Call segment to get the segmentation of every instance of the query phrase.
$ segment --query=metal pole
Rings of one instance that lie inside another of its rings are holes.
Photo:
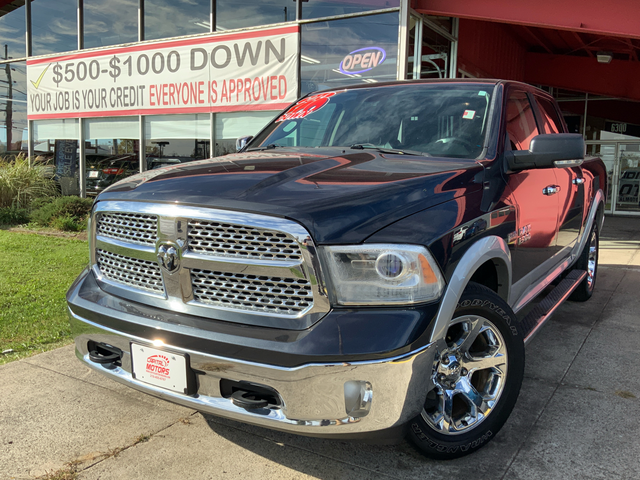
[[[77,22],[78,40],[77,44],[78,46],[78,50],[84,49],[84,15],[83,0],[77,0]]]
[[[79,174],[79,178],[80,198],[86,198],[86,181],[85,138],[85,119],[79,118],[79,165],[80,169]]]
[[[28,121],[28,149],[29,167],[33,166],[34,145],[33,138],[33,121]]]
[[[12,139],[12,106],[13,102],[12,97],[12,87],[11,64],[7,63],[5,67],[6,75],[7,75],[8,89],[6,105],[5,121],[6,135],[6,148],[8,152],[11,149]],[[4,59],[8,61],[8,45],[5,44],[5,54]]]
[[[451,42],[450,55],[449,78],[457,78],[457,63],[458,47],[459,25],[459,18],[452,18],[452,33],[456,40]]]
[[[400,80],[405,79],[407,75],[408,53],[409,31],[410,11],[409,0],[401,0],[400,2],[398,40],[397,72],[397,79]]]
[[[585,93],[585,104],[583,122],[583,137],[586,141],[587,137],[586,133],[587,121],[588,99],[588,93]]]
[[[216,114],[212,112],[210,115],[210,138],[209,157],[212,158],[216,156],[215,147],[216,149],[216,124],[215,126],[216,118]]]
[[[423,31],[424,25],[421,18],[416,18],[416,22],[414,40],[414,57],[412,77],[414,79],[421,79],[422,52],[422,45]],[[409,23],[409,30],[410,26],[411,17],[410,16]],[[407,53],[408,51],[408,45],[407,47]]]
[[[210,0],[210,32],[215,32],[216,30],[216,0]]]
[[[139,169],[140,173],[146,171],[146,159],[145,126],[145,117],[139,114]]]
[[[144,0],[138,0],[138,41],[144,41]]]
[[[31,1],[25,1],[25,10],[26,32],[26,56],[28,57],[32,55],[32,45],[31,10]]]

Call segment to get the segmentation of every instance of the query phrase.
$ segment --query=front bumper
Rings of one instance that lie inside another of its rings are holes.
[[[197,394],[184,395],[150,385],[133,378],[131,370],[130,342],[152,346],[148,339],[126,335],[94,323],[75,314],[69,309],[70,320],[75,336],[76,354],[80,360],[109,378],[151,395],[207,413],[269,428],[313,436],[366,437],[368,433],[399,428],[421,412],[429,386],[429,374],[433,360],[434,349],[431,344],[403,356],[380,360],[345,363],[311,364],[290,368],[240,361],[169,346],[163,347],[175,352],[189,355],[190,365],[197,377]],[[223,379],[249,382],[266,386],[278,392],[282,400],[282,407],[247,409],[236,406],[229,398],[224,398],[220,389],[220,383]],[[88,341],[106,343],[123,350],[122,367],[111,368],[92,362],[89,358]],[[366,395],[353,394],[349,386],[366,385]],[[355,414],[349,413],[356,403],[358,408]]]
[[[369,439],[391,441],[386,437],[399,433],[403,425],[420,413],[428,390],[435,348],[420,339],[428,338],[433,317],[438,308],[437,304],[414,309],[375,309],[332,312],[308,329],[296,331],[240,325],[176,313],[147,306],[111,295],[99,287],[91,270],[87,268],[74,283],[67,295],[69,317],[79,359],[105,376],[143,392],[204,412],[248,423],[310,436]],[[177,393],[145,383],[133,377],[131,362],[131,342],[188,356],[192,395]],[[274,390],[280,399],[280,405],[257,409],[247,409],[237,406],[223,391],[222,382],[247,382]],[[121,366],[95,364],[89,357],[89,342],[105,343],[122,351]]]

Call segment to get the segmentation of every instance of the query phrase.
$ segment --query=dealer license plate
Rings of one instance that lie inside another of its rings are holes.
[[[89,178],[98,178],[99,174],[99,171],[97,170],[91,170],[93,171],[89,171]]]
[[[132,370],[134,378],[140,381],[159,387],[180,393],[187,393],[187,364],[185,356],[133,343],[131,343]]]

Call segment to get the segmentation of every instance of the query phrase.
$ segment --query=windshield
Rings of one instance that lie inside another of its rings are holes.
[[[275,120],[252,141],[249,149],[284,147],[319,147],[368,148],[396,150],[400,152],[442,157],[477,158],[483,150],[484,138],[489,122],[487,118],[493,86],[485,84],[425,84],[397,85],[374,88],[362,88],[319,93],[303,98]]]

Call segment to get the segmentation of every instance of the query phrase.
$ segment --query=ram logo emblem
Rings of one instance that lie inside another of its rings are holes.
[[[180,257],[177,249],[174,245],[167,243],[162,244],[158,245],[157,252],[157,259],[160,266],[170,273],[173,273],[179,269],[180,265]]]

